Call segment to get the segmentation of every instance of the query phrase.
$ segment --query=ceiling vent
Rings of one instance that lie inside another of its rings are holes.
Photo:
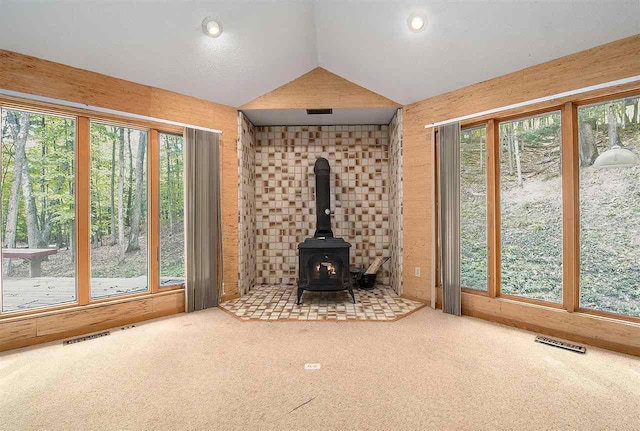
[[[306,109],[307,115],[331,115],[334,111],[330,108],[325,108],[321,109]]]

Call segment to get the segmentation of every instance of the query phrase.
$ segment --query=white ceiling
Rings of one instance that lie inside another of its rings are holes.
[[[255,126],[288,125],[340,125],[389,124],[398,109],[394,107],[382,107],[378,108],[344,108],[333,109],[332,114],[308,115],[305,109],[245,109],[242,111]]]
[[[0,48],[19,52],[126,79],[234,106],[239,106],[319,66],[400,103],[405,104],[618,39],[640,33],[640,0],[470,0],[464,1],[284,0],[166,1],[100,0],[68,1],[0,0]],[[207,15],[217,16],[224,26],[224,34],[216,39],[205,36],[200,29],[202,19]],[[425,11],[429,20],[427,31],[411,34],[406,25],[407,15],[416,10]]]

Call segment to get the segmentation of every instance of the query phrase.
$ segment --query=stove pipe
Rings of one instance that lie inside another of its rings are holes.
[[[330,193],[330,169],[329,162],[324,158],[319,158],[315,163],[314,170],[316,181],[316,210],[317,228],[314,237],[333,237],[333,233],[331,229],[331,220]]]

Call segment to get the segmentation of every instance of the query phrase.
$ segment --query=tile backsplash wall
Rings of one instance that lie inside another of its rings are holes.
[[[239,113],[238,120],[239,129],[237,146],[238,156],[238,171],[239,185],[238,190],[239,216],[238,239],[239,243],[238,252],[238,273],[239,294],[244,295],[254,286],[256,279],[256,246],[255,242],[256,236],[255,185],[256,184],[255,171],[256,148],[255,143],[255,128],[242,113]]]
[[[256,284],[295,284],[297,279],[297,244],[314,235],[315,227],[315,180],[313,166],[317,158],[326,157],[331,167],[331,200],[333,209],[332,228],[334,235],[351,243],[351,265],[366,268],[378,255],[390,256],[390,199],[389,126],[322,126],[256,127],[255,164],[255,214]],[[379,284],[389,285],[391,265],[388,261],[377,275]]]
[[[390,209],[389,213],[390,223],[390,259],[389,263],[390,271],[390,285],[398,294],[402,294],[402,277],[403,233],[402,218],[403,214],[402,199],[402,180],[403,176],[402,161],[402,109],[399,109],[389,125],[389,163],[390,185],[389,189],[390,197]]]

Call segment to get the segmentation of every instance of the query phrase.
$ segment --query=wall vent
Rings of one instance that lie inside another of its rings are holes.
[[[564,349],[583,354],[586,353],[586,348],[582,346],[565,342],[551,338],[542,336],[537,336],[535,340],[537,342]]]
[[[108,331],[98,333],[89,335],[71,339],[63,341],[63,345],[66,345],[73,344],[93,339],[100,338],[106,336],[107,336],[111,333]]]
[[[329,115],[333,113],[333,110],[330,108],[324,108],[320,109],[306,109],[307,114],[310,115]]]

